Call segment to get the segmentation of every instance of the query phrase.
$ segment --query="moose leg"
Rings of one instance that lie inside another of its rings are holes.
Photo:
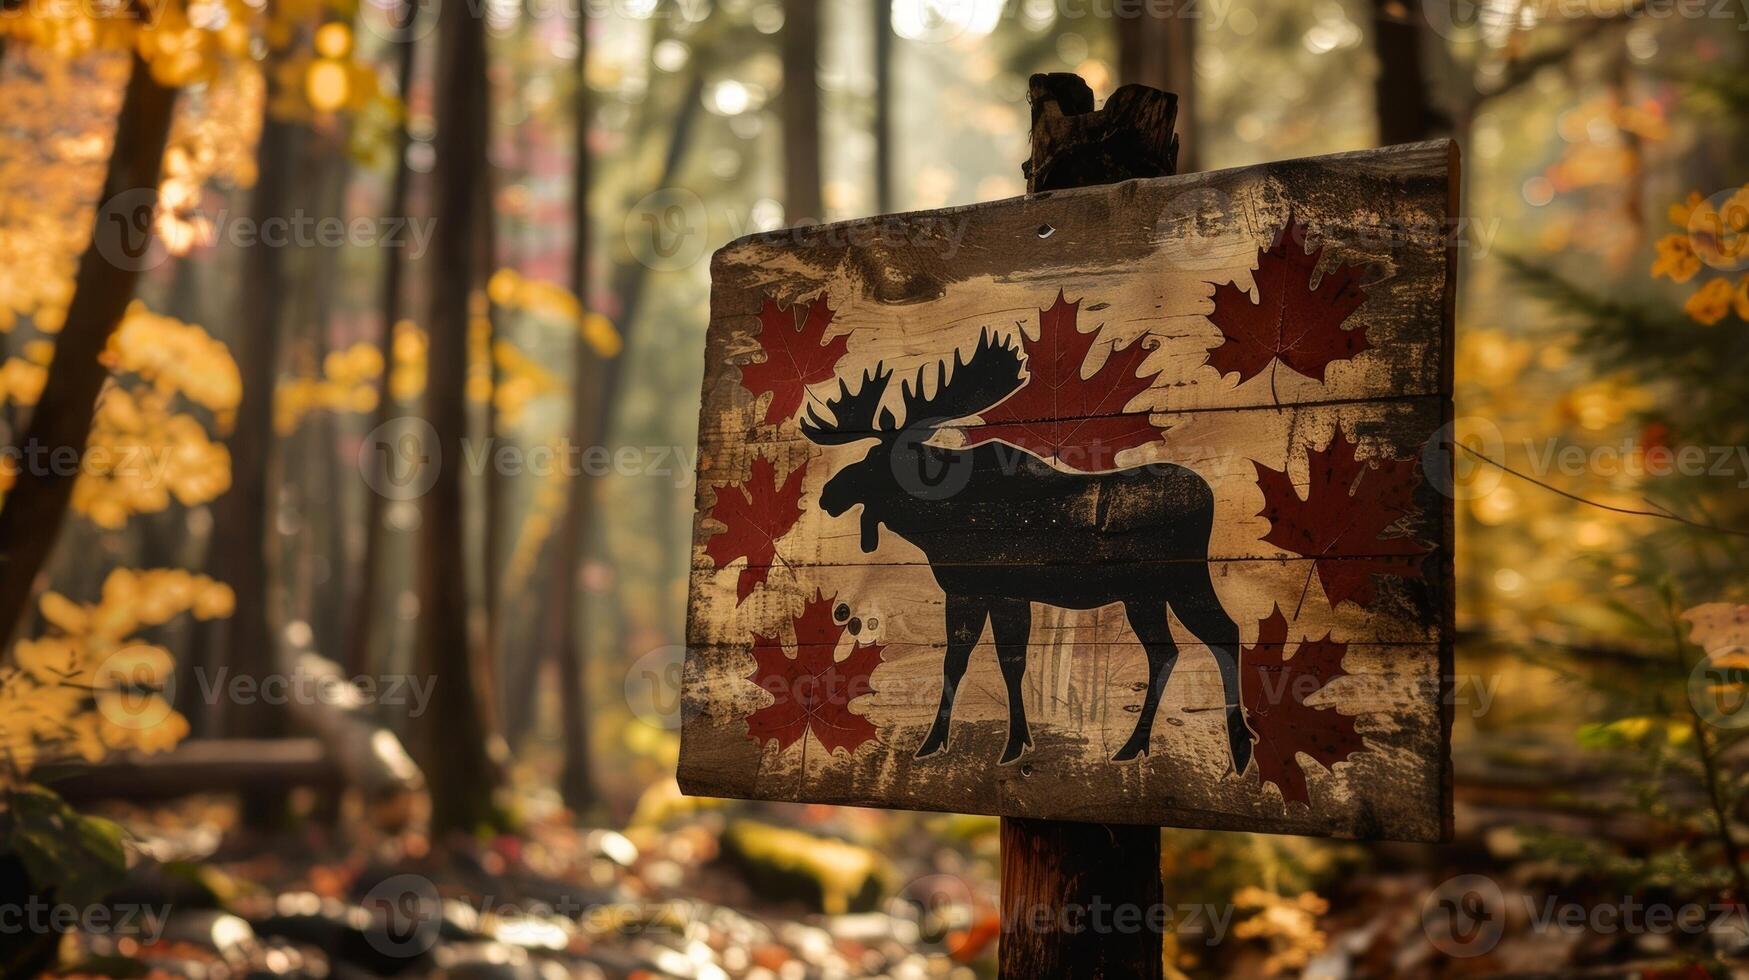
[[[1239,636],[1237,626],[1221,605],[1208,577],[1206,566],[1194,566],[1188,581],[1181,584],[1181,590],[1174,593],[1171,606],[1186,627],[1210,648],[1221,674],[1227,711],[1226,720],[1230,749],[1235,772],[1245,773],[1251,759],[1253,737],[1245,722],[1239,679]]]
[[[1147,653],[1149,673],[1144,698],[1133,733],[1122,748],[1113,757],[1113,761],[1127,761],[1149,753],[1151,735],[1160,698],[1177,660],[1178,650],[1172,638],[1164,600],[1156,596],[1126,601],[1125,607],[1128,620]]]
[[[990,615],[997,654],[1007,693],[1009,729],[1007,743],[998,764],[1005,764],[1016,760],[1026,748],[1032,746],[1022,693],[1022,682],[1025,670],[1030,630],[1031,607],[1029,601],[1009,599],[991,604]]]
[[[982,634],[987,617],[988,607],[983,600],[950,593],[946,597],[946,622],[947,644],[943,667],[943,685],[937,715],[928,734],[916,754],[916,758],[924,758],[944,749],[947,744],[952,710],[959,684],[967,667],[970,653]]]

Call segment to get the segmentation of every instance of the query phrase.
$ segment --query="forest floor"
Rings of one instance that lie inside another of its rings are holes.
[[[361,812],[266,836],[237,830],[235,804],[213,797],[154,807],[104,808],[129,829],[137,855],[127,885],[108,899],[111,919],[69,932],[59,952],[70,976],[359,978],[390,975],[513,980],[558,977],[802,980],[809,978],[969,978],[993,976],[998,932],[994,819],[839,808],[699,802],[658,786],[622,829],[579,829],[560,811],[525,818],[518,834],[435,843],[419,832],[381,830]],[[1622,897],[1604,882],[1529,857],[1517,836],[1460,809],[1459,841],[1447,848],[1341,844],[1245,835],[1168,832],[1169,968],[1184,976],[1345,978],[1455,976],[1694,978],[1749,975],[1729,958],[1749,952],[1749,924],[1741,907],[1706,905],[1700,921],[1685,923],[1673,896]],[[1444,912],[1441,885],[1457,874],[1480,876],[1489,914],[1454,928],[1444,915],[1471,900],[1456,892]],[[1651,906],[1678,910],[1669,923],[1656,922]]]

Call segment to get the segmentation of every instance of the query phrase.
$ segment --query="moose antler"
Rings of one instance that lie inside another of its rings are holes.
[[[826,406],[833,416],[834,421],[828,422],[820,417],[811,405],[807,408],[806,417],[799,427],[808,439],[820,445],[840,445],[866,439],[880,431],[894,429],[895,423],[890,410],[880,411],[880,430],[876,429],[876,412],[893,373],[878,362],[871,370],[865,370],[858,390],[853,393],[845,380],[839,379],[839,393],[827,401]]]
[[[905,427],[932,426],[954,419],[976,414],[994,405],[1017,389],[1022,384],[1020,352],[1006,339],[999,340],[986,328],[968,360],[963,360],[959,351],[955,351],[951,373],[945,361],[938,361],[934,396],[925,396],[925,367],[920,367],[915,381],[902,382]]]
[[[1008,339],[1000,340],[986,328],[968,360],[956,349],[951,370],[945,361],[937,361],[933,396],[925,394],[926,366],[920,367],[915,380],[902,382],[905,429],[932,428],[940,423],[980,412],[1001,401],[1021,385],[1021,355]],[[825,403],[834,420],[826,421],[810,405],[800,426],[806,438],[820,445],[841,445],[898,430],[892,411],[878,408],[893,374],[879,362],[870,370],[864,371],[859,388],[853,392],[844,378],[839,380],[839,392]]]

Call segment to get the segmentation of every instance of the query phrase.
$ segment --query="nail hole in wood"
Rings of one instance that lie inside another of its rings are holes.
[[[1049,238],[1054,233],[1055,229],[1049,224],[1041,224],[1037,230],[1037,236],[1041,239]]]

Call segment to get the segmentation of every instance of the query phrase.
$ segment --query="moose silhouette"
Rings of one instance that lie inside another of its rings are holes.
[[[985,329],[968,360],[937,361],[932,395],[925,392],[925,369],[901,385],[903,423],[880,404],[893,374],[880,363],[863,372],[856,392],[840,377],[836,395],[825,402],[831,422],[810,407],[801,427],[808,439],[824,447],[875,440],[865,458],[838,471],[822,488],[819,506],[833,518],[861,506],[861,548],[873,553],[882,524],[923,551],[945,596],[946,649],[939,711],[916,756],[925,758],[946,749],[954,700],[972,650],[990,624],[1007,695],[1008,737],[999,763],[1013,763],[1032,743],[1021,691],[1028,651],[1032,602],[1077,610],[1119,603],[1148,656],[1149,680],[1134,731],[1112,760],[1127,761],[1147,753],[1158,703],[1178,655],[1166,607],[1212,652],[1225,690],[1227,737],[1235,772],[1247,769],[1253,743],[1240,706],[1238,629],[1213,590],[1207,562],[1215,499],[1207,482],[1187,468],[1164,462],[1104,473],[1065,473],[1025,450],[991,442],[968,449],[941,448],[927,442],[942,424],[987,411],[1023,385],[1021,353]]]

